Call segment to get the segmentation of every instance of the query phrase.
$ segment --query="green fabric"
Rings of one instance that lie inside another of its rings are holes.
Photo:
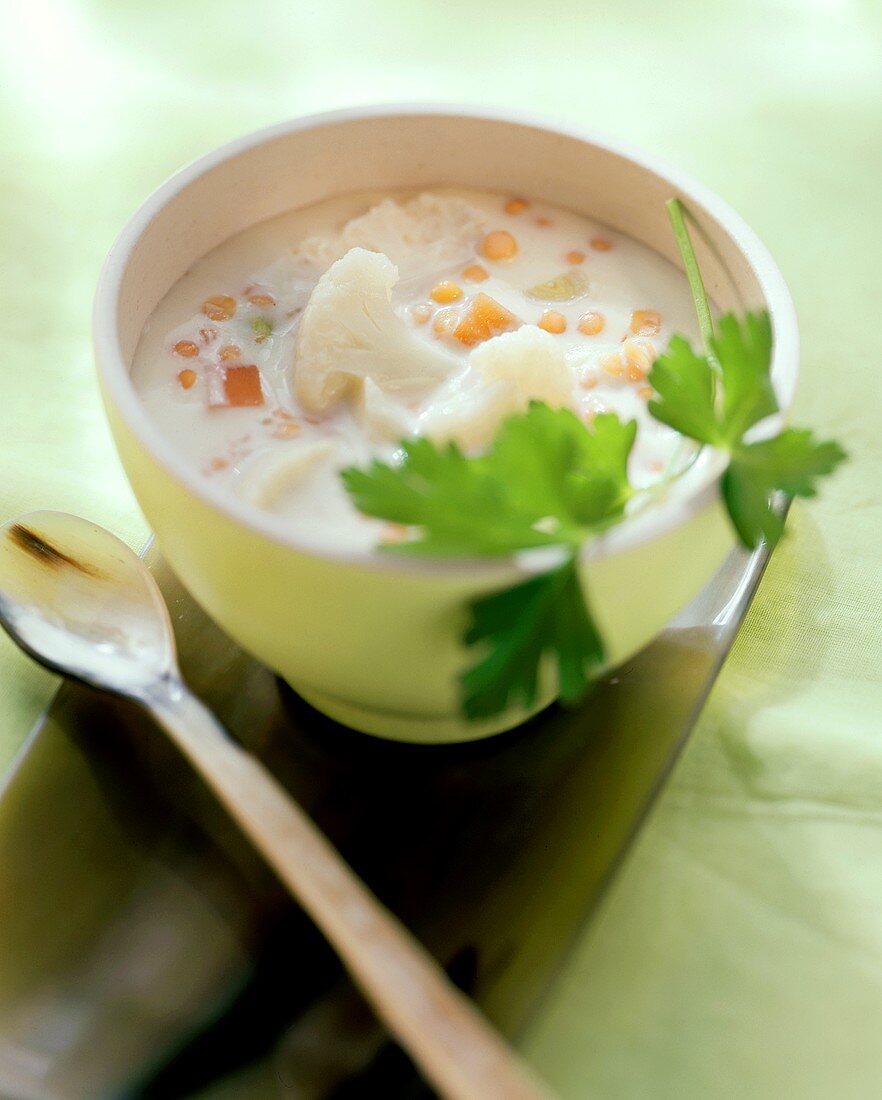
[[[882,7],[874,0],[790,0],[585,3],[350,1],[306,5],[277,0],[120,3],[116,0],[33,0],[5,6],[0,52],[2,170],[0,228],[0,519],[40,506],[67,509],[101,521],[137,545],[146,532],[115,458],[92,377],[89,341],[90,299],[102,256],[130,210],[177,165],[241,132],[298,113],[362,102],[401,99],[473,100],[549,113],[631,140],[695,173],[739,208],[767,242],[794,290],[805,341],[798,418],[845,441],[853,457],[816,503],[795,505],[788,531],[694,738],[633,854],[526,1045],[535,1065],[567,1098],[876,1098],[882,1079],[882,692],[879,685],[881,357],[879,342],[882,146]],[[3,641],[0,650],[0,764],[14,753],[53,686]]]

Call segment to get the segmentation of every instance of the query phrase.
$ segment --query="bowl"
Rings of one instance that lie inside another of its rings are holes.
[[[461,644],[468,602],[526,576],[525,566],[512,559],[466,561],[428,560],[341,549],[320,552],[300,544],[296,534],[203,479],[147,416],[128,374],[143,325],[159,301],[196,260],[234,233],[282,213],[347,191],[428,187],[450,184],[525,194],[590,216],[642,242],[682,267],[663,204],[671,195],[682,197],[696,222],[695,246],[708,290],[719,309],[767,308],[774,330],[773,377],[783,410],[791,401],[797,372],[798,338],[794,309],[785,283],[763,244],[731,208],[703,187],[649,157],[593,135],[523,117],[447,106],[395,106],[349,110],[296,119],[233,141],[182,169],[149,197],[121,232],[102,269],[94,310],[94,344],[103,399],[116,444],[131,486],[167,560],[194,597],[234,640],[280,675],[313,706],[348,727],[389,738],[423,743],[471,740],[515,726],[554,700],[554,682],[547,676],[532,710],[514,707],[491,720],[470,722],[459,715],[458,675],[473,659]],[[724,458],[711,454],[677,482],[667,498],[586,545],[579,560],[582,579],[612,667],[640,649],[701,590],[735,542],[716,486]]]

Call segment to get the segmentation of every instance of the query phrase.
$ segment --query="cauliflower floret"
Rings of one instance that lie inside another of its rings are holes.
[[[555,408],[571,404],[574,380],[559,342],[552,335],[533,325],[525,325],[514,332],[503,334],[480,345],[470,355],[470,365],[487,381],[508,380],[513,383],[520,407],[525,408],[531,399],[541,400]]]
[[[447,403],[425,416],[421,425],[424,434],[436,442],[454,441],[467,450],[479,450],[489,445],[502,419],[511,414],[525,410],[532,399],[541,400],[553,407],[569,407],[572,403],[574,380],[564,353],[553,336],[534,326],[526,325],[515,331],[498,336],[478,346],[470,355],[470,372],[478,377],[471,386],[461,390]]]
[[[302,316],[295,351],[293,384],[296,397],[305,410],[318,412],[326,410],[357,388],[363,379],[370,378],[382,391],[414,395],[435,385],[458,367],[457,360],[449,353],[421,339],[393,309],[390,293],[398,280],[397,267],[384,255],[354,247],[332,266],[317,283]]]
[[[421,433],[437,444],[453,441],[467,452],[481,451],[489,445],[501,420],[518,407],[517,391],[511,380],[501,380],[489,384],[482,382],[460,393],[449,402],[425,415],[419,425]]]
[[[365,378],[358,411],[362,423],[368,434],[377,439],[394,442],[398,442],[414,433],[414,417],[401,403],[385,392],[370,378]]]
[[[383,200],[364,214],[349,221],[340,234],[307,238],[298,248],[298,255],[324,269],[355,246],[383,253],[399,268],[402,278],[408,279],[464,263],[472,258],[476,244],[485,229],[485,217],[475,208],[460,198],[424,193],[402,204],[392,199]]]
[[[293,452],[289,449],[269,456],[261,455],[246,467],[237,483],[238,494],[245,500],[264,510],[273,510],[287,493],[302,484],[318,464],[329,458],[335,451],[333,444],[321,442],[296,447]]]

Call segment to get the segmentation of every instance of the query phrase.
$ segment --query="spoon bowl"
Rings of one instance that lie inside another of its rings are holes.
[[[140,698],[150,684],[177,673],[174,637],[168,611],[152,576],[128,547],[110,532],[81,518],[59,512],[34,511],[0,527],[0,619],[5,629],[30,655],[54,671],[77,679],[99,689]]]

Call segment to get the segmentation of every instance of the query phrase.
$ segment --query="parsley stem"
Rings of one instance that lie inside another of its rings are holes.
[[[705,352],[710,358],[713,354],[711,343],[714,333],[712,314],[700,270],[686,223],[686,211],[681,201],[677,198],[672,198],[665,203],[672,226],[676,242],[681,255],[693,298]]]

